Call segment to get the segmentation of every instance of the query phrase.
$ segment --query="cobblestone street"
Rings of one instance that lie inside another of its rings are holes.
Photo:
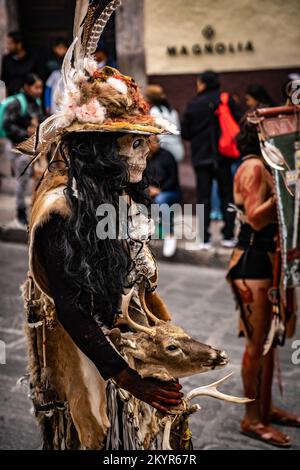
[[[182,381],[187,392],[194,387],[207,384],[220,378],[230,371],[235,373],[221,389],[228,393],[243,396],[240,377],[240,363],[243,347],[243,340],[236,338],[237,319],[231,294],[224,278],[224,270],[171,263],[160,263],[160,292],[173,313],[175,322],[185,327],[190,334],[202,341],[226,350],[232,360],[226,369],[192,377]],[[19,287],[25,277],[27,266],[26,245],[0,242],[1,273],[1,310],[0,339],[6,343],[6,364],[0,365],[1,378],[0,389],[0,449],[38,449],[41,444],[38,430],[30,411],[30,403],[24,391],[15,383],[26,371],[26,348],[22,330],[23,314],[22,301],[20,297]],[[211,398],[201,398],[202,411],[192,417],[192,427],[195,449],[275,449],[256,441],[250,440],[239,433],[239,422],[243,414],[243,406],[218,401]],[[293,365],[291,361],[291,341],[287,341],[284,349],[279,351],[284,383],[284,397],[282,401],[278,400],[279,393],[276,379],[274,386],[274,394],[277,403],[288,406],[290,410],[300,413],[300,366]],[[300,449],[300,429],[289,429],[294,443],[293,448]],[[299,328],[296,338],[300,337]]]

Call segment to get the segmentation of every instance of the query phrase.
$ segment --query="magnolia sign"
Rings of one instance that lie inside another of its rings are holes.
[[[218,42],[214,44],[212,43],[207,43],[201,44],[197,43],[189,47],[184,45],[178,46],[167,46],[166,52],[170,56],[181,56],[196,55],[194,56],[217,54],[221,55],[226,54],[233,54],[241,52],[248,52],[253,53],[255,49],[253,42],[249,40],[248,42],[228,43]]]
[[[231,42],[219,41],[215,42],[214,39],[216,35],[216,30],[210,25],[206,25],[202,30],[202,34],[206,42],[204,43],[196,43],[190,47],[185,45],[177,46],[167,46],[167,54],[171,56],[184,55],[188,55],[192,54],[198,56],[204,54],[218,54],[222,55],[227,53],[232,54],[240,52],[254,52],[254,43],[250,40],[245,41]]]

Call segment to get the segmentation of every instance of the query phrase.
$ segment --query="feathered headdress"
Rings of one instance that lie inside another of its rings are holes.
[[[77,0],[76,4],[73,33],[74,38],[65,56],[62,67],[62,78],[63,84],[62,91],[57,93],[56,100],[58,107],[58,111],[43,122],[39,127],[35,136],[18,145],[18,149],[23,152],[35,155],[50,148],[53,143],[58,143],[66,133],[80,131],[117,132],[122,132],[150,134],[173,134],[177,133],[175,126],[162,119],[151,116],[148,111],[148,107],[134,79],[124,75],[116,69],[106,66],[100,69],[93,56],[104,28],[112,14],[121,5],[121,0]]]

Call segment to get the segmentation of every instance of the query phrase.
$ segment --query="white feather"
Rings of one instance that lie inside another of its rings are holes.
[[[79,32],[81,27],[81,24],[86,16],[89,4],[89,0],[77,0],[76,3],[73,32],[73,38],[79,36]]]
[[[68,50],[64,58],[62,66],[62,76],[65,89],[70,90],[74,87],[74,73],[72,73],[72,58],[74,50],[74,46],[78,40],[78,36],[73,41]]]
[[[82,46],[81,39],[83,27],[81,25],[87,13],[89,4],[89,0],[77,0],[76,3],[73,32],[73,38],[79,38],[75,46],[74,55],[74,66],[77,71],[80,69],[81,63],[83,59],[84,53]]]

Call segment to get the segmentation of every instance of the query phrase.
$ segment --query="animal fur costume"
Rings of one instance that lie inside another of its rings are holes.
[[[111,381],[107,382],[102,378],[96,367],[76,345],[57,319],[54,304],[49,288],[47,276],[36,246],[36,231],[49,221],[54,213],[66,219],[71,214],[64,193],[68,177],[67,169],[54,174],[46,168],[42,179],[34,195],[29,231],[29,270],[28,279],[23,288],[27,318],[26,332],[28,337],[30,384],[30,391],[35,413],[43,430],[43,445],[45,449],[84,449],[119,448],[119,433],[123,433],[123,446],[129,449],[155,448],[157,444],[158,426],[156,415],[150,406],[134,398],[124,391],[117,390]],[[159,134],[177,132],[166,121],[155,119],[148,114],[148,108],[134,80],[109,67],[99,70],[93,56],[101,33],[110,16],[120,3],[118,0],[104,2],[79,0],[76,6],[74,29],[74,40],[65,57],[62,69],[64,94],[56,99],[60,105],[60,110],[44,122],[33,137],[19,145],[19,150],[33,156],[32,163],[44,161],[53,162],[61,159],[60,148],[64,138],[70,132],[84,131]],[[170,320],[170,314],[157,293],[145,289],[145,283],[139,287],[139,298],[142,305],[155,315],[164,320]],[[118,403],[123,415],[123,430],[119,429]],[[156,276],[150,280],[152,286],[156,284]]]
[[[36,231],[55,213],[65,218],[69,216],[69,211],[63,191],[66,184],[66,176],[59,176],[48,173],[43,180],[34,197],[30,226],[29,261],[29,278],[24,288],[28,321],[26,327],[29,349],[29,365],[31,394],[34,404],[35,411],[43,430],[44,447],[49,449],[74,448],[98,449],[102,447],[110,424],[107,414],[106,383],[101,377],[93,363],[83,354],[57,320],[53,301],[50,294],[45,270],[39,258],[35,242]],[[170,319],[170,315],[164,303],[156,292],[146,292],[144,285],[141,293],[150,311],[164,320]],[[152,436],[148,429],[143,431],[143,442],[137,448],[148,447],[158,429],[154,415],[149,406],[133,398],[130,406],[144,408],[143,414],[148,414],[153,423]]]

